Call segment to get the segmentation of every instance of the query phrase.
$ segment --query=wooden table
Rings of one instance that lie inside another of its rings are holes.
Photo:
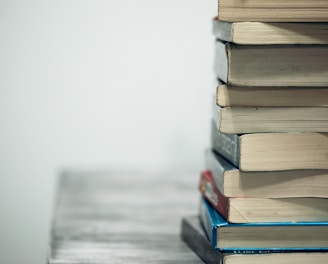
[[[180,234],[181,217],[197,214],[199,197],[197,187],[199,176],[198,172],[145,173],[109,171],[111,172],[66,172],[61,175],[59,183],[54,215],[54,219],[48,260],[48,264],[79,263],[114,263],[202,263],[196,255],[181,241]]]

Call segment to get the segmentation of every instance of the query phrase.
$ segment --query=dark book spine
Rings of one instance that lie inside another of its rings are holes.
[[[199,189],[202,194],[209,203],[226,219],[228,219],[229,213],[229,198],[226,197],[222,195],[222,194],[219,190],[214,181],[210,171],[206,171],[201,174],[200,184],[199,185]]]
[[[181,224],[181,237],[184,242],[206,263],[211,264],[223,264],[223,254],[219,251],[213,249],[204,232],[201,226],[200,221],[198,216],[193,216],[189,217],[183,217]]]
[[[214,151],[219,154],[225,158],[238,168],[239,168],[240,160],[240,143],[239,136],[235,134],[227,134],[220,132],[217,128],[215,121],[213,119],[211,127],[211,146]]]

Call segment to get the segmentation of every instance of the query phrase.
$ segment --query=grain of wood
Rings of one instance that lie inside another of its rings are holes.
[[[198,173],[192,172],[144,173],[111,171],[109,172],[66,172],[61,175],[58,187],[58,191],[54,213],[52,234],[48,259],[48,264],[114,263],[202,263],[194,253],[180,239],[180,225],[182,217],[197,213],[199,195],[197,189]]]

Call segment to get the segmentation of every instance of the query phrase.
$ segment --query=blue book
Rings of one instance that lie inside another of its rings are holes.
[[[328,251],[328,222],[276,222],[254,223],[247,223],[239,224],[227,222],[203,197],[200,203],[199,212],[200,218],[205,231],[211,243],[213,248],[218,249],[224,252],[250,252],[273,251]]]
[[[320,264],[327,263],[328,256],[328,252],[319,251],[293,251],[289,252],[283,251],[282,252],[276,251],[246,252],[223,252],[213,249],[200,223],[198,216],[187,216],[182,218],[181,227],[181,237],[186,244],[207,264],[243,264],[247,263],[258,264],[301,264]]]

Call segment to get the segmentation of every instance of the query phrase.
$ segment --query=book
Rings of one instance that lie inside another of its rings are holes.
[[[218,0],[218,19],[225,21],[256,21],[287,22],[328,22],[328,2],[325,0],[270,0],[247,0],[249,1],[241,0]]]
[[[220,132],[217,128],[216,123],[212,120],[211,131],[211,147],[214,151],[223,156],[242,171],[278,171],[304,169],[328,169],[328,133],[274,133],[236,134],[228,134]]]
[[[273,222],[301,222],[324,221],[328,221],[328,202],[327,198],[255,198],[229,197],[223,196],[213,179],[210,171],[204,171],[201,175],[199,189],[202,194],[212,205],[228,222],[235,223]]]
[[[328,250],[328,222],[290,222],[250,223],[237,224],[228,222],[203,198],[201,198],[199,209],[199,214],[201,222],[213,248],[218,250],[230,252],[251,251],[260,251],[264,250],[277,251],[326,251]]]
[[[220,83],[218,84],[216,92],[216,104],[221,107],[246,107],[250,106],[259,107],[328,107],[328,87],[265,87],[233,86]]]
[[[213,249],[213,248],[207,237],[201,224],[198,216],[185,216],[181,222],[181,232],[180,234],[182,239],[205,263],[210,264],[264,264],[262,263],[271,264],[306,264],[310,263],[315,264],[324,264],[327,262],[328,252],[287,252],[265,251],[255,252],[243,251],[243,250],[231,253]]]
[[[328,132],[328,107],[246,107],[221,107],[215,104],[213,111],[214,111],[213,116],[215,118],[218,130],[224,133],[233,134],[256,133],[289,132]]]
[[[216,76],[225,83],[238,86],[277,86],[328,87],[328,45],[238,45],[230,42],[224,43],[220,41],[216,41],[215,50],[215,65],[214,65]]]
[[[227,197],[270,198],[312,197],[328,198],[328,170],[299,170],[277,171],[261,171],[257,172],[251,171],[249,172],[241,171],[221,156],[209,149],[205,152],[206,169],[210,171],[216,186],[223,195]]]
[[[212,31],[215,37],[218,39],[229,42],[233,42],[237,44],[328,44],[328,23],[274,23],[252,22],[229,22],[221,21],[217,19],[213,19],[213,24]]]
[[[205,263],[210,263],[221,264],[226,255],[226,254],[220,251],[213,249],[202,227],[198,216],[191,216],[187,217],[183,217],[181,222],[180,235],[182,239]]]

